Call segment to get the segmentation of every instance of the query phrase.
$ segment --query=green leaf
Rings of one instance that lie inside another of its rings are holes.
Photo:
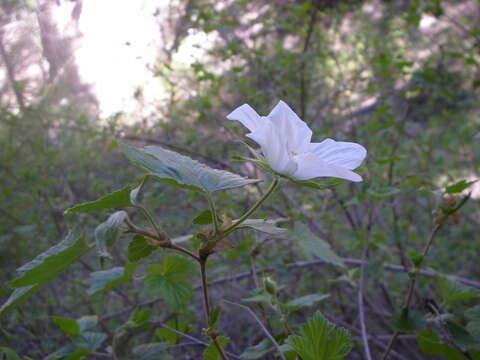
[[[0,308],[0,316],[12,310],[29,298],[29,297],[42,288],[44,284],[40,285],[33,285],[19,288],[15,289],[4,304]]]
[[[96,211],[100,210],[116,208],[122,208],[132,206],[130,199],[130,193],[132,190],[132,186],[130,185],[107,195],[97,200],[90,202],[80,204],[70,208],[65,211],[65,213]]]
[[[448,194],[454,194],[463,192],[466,189],[476,182],[478,181],[476,180],[471,181],[467,182],[466,180],[462,180],[460,181],[447,187],[446,186],[445,193]]]
[[[453,360],[464,360],[465,358],[462,354],[452,347],[441,340],[435,332],[429,329],[426,329],[419,333],[417,337],[417,342],[420,348],[425,354],[430,355],[441,355],[444,359]]]
[[[211,211],[209,210],[205,210],[201,212],[192,220],[192,224],[197,225],[208,225],[212,223],[213,223],[213,216]]]
[[[152,264],[147,267],[145,280],[145,284],[148,291],[159,295],[165,300],[167,304],[177,309],[186,307],[190,301],[193,294],[193,287],[189,279],[195,272],[196,268],[194,264],[185,258],[176,255],[172,255],[165,258],[159,263]]]
[[[292,335],[287,338],[285,342],[304,360],[341,360],[350,352],[352,345],[352,339],[350,333],[345,329],[336,327],[322,316],[321,312],[316,312],[307,322],[300,327],[300,335]]]
[[[221,360],[221,356],[213,343],[211,343],[205,350],[203,356],[204,356],[204,360]],[[230,339],[224,336],[219,336],[218,338],[217,336],[217,340],[224,350],[226,346],[229,340]]]
[[[151,309],[147,308],[136,308],[131,314],[128,322],[132,325],[136,327],[142,326],[148,323],[152,317],[153,316],[153,312]]]
[[[295,311],[301,309],[301,308],[310,306],[318,302],[322,301],[330,296],[329,294],[321,294],[323,295],[315,294],[311,294],[309,295],[303,296],[292,300],[287,303],[286,305],[289,311]]]
[[[91,273],[89,279],[85,280],[85,284],[89,285],[89,288],[87,290],[88,295],[92,296],[100,294],[105,292],[119,285],[132,280],[134,271],[135,271],[137,264],[135,263],[129,263],[124,267],[115,267],[111,269],[107,270],[99,271]]]
[[[94,315],[85,315],[76,320],[79,326],[80,332],[81,333],[82,333],[93,328],[97,325],[98,321],[98,316]]]
[[[457,344],[466,349],[472,349],[474,348],[479,349],[480,345],[473,335],[468,331],[468,330],[452,321],[448,320],[446,321],[449,333],[452,338]]]
[[[5,347],[0,347],[0,359],[5,360],[22,360],[22,358],[13,350],[9,348]]]
[[[168,329],[160,327],[155,330],[155,335],[160,339],[166,341],[170,345],[175,345],[179,339],[179,335],[173,332]],[[190,326],[190,324],[186,322],[179,322],[178,319],[172,319],[166,323],[167,326],[184,334]]]
[[[53,353],[48,356],[45,360],[52,360],[56,359],[71,360],[83,359],[90,354],[98,349],[107,337],[104,333],[90,332],[84,332],[74,339],[74,341]]]
[[[295,223],[293,231],[291,232],[291,236],[295,242],[296,241],[305,257],[309,260],[316,258],[320,259],[328,263],[341,267],[345,267],[341,259],[331,248],[329,244],[312,233],[305,224]]]
[[[458,301],[467,300],[480,297],[480,290],[467,286],[458,282],[455,282],[444,278],[438,277],[438,279],[444,300],[449,303]]]
[[[131,262],[137,262],[144,258],[149,256],[151,253],[157,249],[157,247],[149,244],[145,238],[141,235],[135,235],[131,242],[129,243],[128,248],[128,260]]]
[[[221,307],[218,305],[210,312],[208,322],[209,327],[215,327],[219,319],[221,312]]]
[[[43,285],[55,277],[92,248],[85,243],[83,234],[77,231],[73,231],[68,234],[66,238],[58,244],[52,247],[38,256],[28,263],[16,270],[20,275],[9,284],[13,287],[18,288],[34,285]]]
[[[286,234],[287,230],[276,226],[277,223],[287,219],[279,218],[277,219],[273,219],[269,220],[265,219],[248,219],[243,222],[238,228],[240,229],[247,228],[255,230],[272,235],[281,235]],[[234,224],[237,220],[234,220],[233,223]]]
[[[165,358],[165,351],[168,346],[163,343],[147,343],[149,344],[144,344],[134,347],[132,352],[135,360],[161,360]]]
[[[423,314],[413,310],[409,309],[403,309],[400,311],[395,313],[392,318],[392,324],[395,329],[402,332],[409,333],[414,333],[422,331],[425,328],[426,324]]]
[[[252,360],[261,358],[262,357],[275,350],[275,349],[270,340],[268,339],[264,339],[255,345],[247,348],[245,350],[240,356],[243,359]]]
[[[59,326],[62,331],[72,337],[77,337],[80,333],[80,327],[76,320],[74,319],[67,318],[55,316],[52,316],[52,320],[56,323],[55,324]]]
[[[147,171],[152,176],[159,180],[181,187],[201,192],[212,193],[216,191],[226,190],[258,182],[258,179],[248,179],[226,171],[214,169],[188,157],[162,148],[158,146],[149,146],[142,148],[138,148],[122,145],[124,153],[131,162]]]
[[[95,240],[96,244],[97,254],[100,258],[112,258],[110,253],[107,248],[107,247],[112,245],[117,239],[121,232],[121,227],[125,220],[128,216],[125,211],[118,211],[109,216],[109,218],[104,222],[97,226],[95,230]]]

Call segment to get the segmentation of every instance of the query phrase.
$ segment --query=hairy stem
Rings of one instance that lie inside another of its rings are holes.
[[[215,204],[213,200],[210,195],[207,195],[207,198],[211,212],[212,212],[213,222],[214,226],[215,234],[218,234],[219,230],[219,226],[217,214]]]

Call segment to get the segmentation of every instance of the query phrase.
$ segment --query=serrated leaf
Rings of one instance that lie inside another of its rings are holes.
[[[152,264],[147,267],[145,281],[146,288],[150,292],[161,296],[167,304],[175,308],[182,308],[187,306],[193,294],[193,289],[192,284],[188,280],[195,272],[196,266],[187,259],[174,255],[165,258],[159,263]]]
[[[257,179],[248,179],[226,171],[214,169],[188,157],[162,148],[158,146],[149,146],[142,148],[138,148],[122,145],[124,153],[131,162],[147,171],[152,176],[159,180],[181,187],[201,192],[211,193],[224,190],[240,187],[260,181]]]
[[[164,343],[147,343],[149,344],[144,344],[134,347],[132,352],[135,360],[161,360],[165,358],[162,354],[165,354],[167,347]]]
[[[438,279],[444,300],[449,303],[457,301],[467,300],[480,297],[480,290],[467,286],[458,282],[456,282],[443,278],[439,277]]]
[[[460,181],[447,187],[446,186],[445,193],[448,194],[454,194],[463,192],[466,189],[476,182],[478,181],[476,180],[471,181],[467,182],[466,180],[462,180]]]
[[[312,233],[305,224],[295,223],[293,231],[290,233],[295,242],[298,244],[304,256],[309,260],[316,258],[320,259],[328,263],[341,267],[345,267],[344,263],[331,248],[329,244]]]
[[[221,360],[221,356],[213,343],[211,343],[205,350],[203,354],[204,358],[204,360]],[[224,336],[220,336],[216,338],[219,344],[220,344],[224,350],[229,340],[229,338]]]
[[[112,258],[110,253],[107,248],[112,245],[117,239],[121,232],[121,227],[123,223],[128,216],[125,211],[118,211],[109,216],[107,220],[96,227],[95,232],[95,239],[97,254],[101,258]]]
[[[322,301],[330,296],[329,294],[309,294],[311,295],[306,295],[292,300],[287,303],[286,305],[289,311],[293,311],[306,307],[310,306],[318,302]]]
[[[322,316],[320,312],[316,312],[307,322],[300,327],[300,335],[292,335],[287,338],[285,342],[304,360],[341,360],[350,352],[352,345],[352,339],[350,333],[343,328],[336,327]]]
[[[92,248],[85,243],[83,234],[77,231],[73,231],[68,234],[66,238],[59,243],[36,257],[28,263],[17,269],[19,276],[10,283],[11,287],[19,288],[34,285],[41,285],[51,280]]]
[[[99,271],[91,273],[89,279],[85,280],[85,284],[89,285],[89,288],[87,290],[88,295],[92,296],[100,294],[109,290],[121,284],[132,280],[135,269],[137,265],[136,263],[129,263],[124,267],[115,267],[111,269]]]
[[[208,225],[212,223],[213,223],[213,216],[211,211],[209,210],[205,210],[201,212],[192,220],[192,224],[195,225]]]
[[[104,333],[89,332],[85,332],[76,337],[72,343],[68,344],[55,352],[49,355],[45,360],[55,360],[53,359],[72,360],[83,359],[90,354],[98,349],[107,337]]]
[[[128,248],[128,260],[131,262],[137,262],[144,258],[149,256],[149,255],[158,248],[148,243],[144,236],[140,235],[135,235],[131,242],[129,243]]]
[[[64,317],[52,316],[52,320],[56,323],[62,331],[72,337],[74,337],[80,334],[80,329],[79,325],[75,319],[65,318]]]
[[[237,229],[247,228],[255,230],[272,235],[282,235],[286,233],[288,229],[281,228],[276,226],[277,223],[287,219],[280,218],[278,219],[248,219],[243,222]],[[237,220],[233,220],[234,225]]]
[[[111,193],[94,201],[80,204],[72,207],[66,210],[65,213],[84,212],[103,210],[105,209],[120,208],[132,206],[130,199],[130,193],[132,190],[132,186],[130,185]]]

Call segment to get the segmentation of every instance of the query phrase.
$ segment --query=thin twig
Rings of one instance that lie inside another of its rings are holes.
[[[365,355],[368,360],[372,359],[368,340],[368,336],[366,326],[364,309],[363,302],[363,294],[365,282],[365,268],[367,261],[368,257],[369,241],[372,224],[373,212],[373,204],[369,211],[368,222],[366,232],[364,239],[364,244],[362,256],[362,264],[360,267],[360,273],[358,293],[357,301],[358,303],[359,318],[362,338]]]
[[[240,307],[241,308],[247,311],[254,319],[260,327],[265,334],[273,344],[277,350],[281,359],[286,360],[281,350],[280,346],[276,341],[274,338],[253,311],[247,306],[233,302],[223,299],[222,301],[229,304]]]

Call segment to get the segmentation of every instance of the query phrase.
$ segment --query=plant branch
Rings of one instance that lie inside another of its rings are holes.
[[[213,221],[214,226],[215,234],[218,234],[219,232],[219,226],[217,214],[215,204],[213,200],[210,195],[206,195],[207,199],[210,209],[212,213]]]
[[[231,233],[238,227],[246,220],[250,217],[249,216],[255,212],[270,196],[274,191],[278,185],[279,181],[277,178],[275,178],[268,189],[262,197],[248,210],[232,225],[227,229],[223,232],[223,236],[225,237],[229,235]]]
[[[368,222],[366,232],[364,239],[364,244],[362,256],[362,264],[360,267],[360,275],[358,292],[357,303],[358,301],[359,318],[362,338],[365,356],[368,360],[372,359],[369,345],[365,319],[365,315],[363,303],[363,296],[365,281],[365,267],[367,262],[370,236],[372,224],[373,212],[373,204],[369,211]]]
[[[417,267],[413,268],[410,272],[410,282],[409,287],[406,298],[403,308],[407,310],[410,308],[413,297],[415,290],[418,272],[422,264],[430,249],[436,234],[441,227],[444,219],[442,219],[435,224],[430,235],[428,240],[424,248],[422,253],[422,257]],[[397,338],[400,334],[400,331],[396,331],[392,336],[382,357],[382,360],[386,360]]]

